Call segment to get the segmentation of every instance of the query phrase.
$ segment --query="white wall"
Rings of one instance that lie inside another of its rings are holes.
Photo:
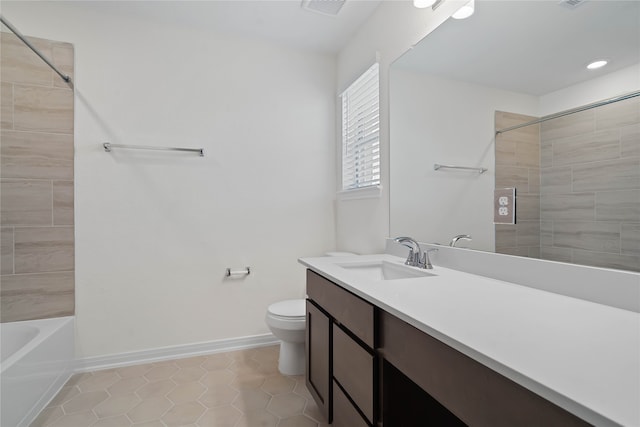
[[[540,107],[539,116],[542,116],[585,105],[616,96],[639,90],[640,90],[640,63],[636,65],[622,69],[588,81],[578,84],[544,95],[540,97]]]
[[[445,1],[435,12],[430,9],[416,9],[410,1],[384,1],[368,21],[359,29],[350,42],[343,48],[338,57],[338,89],[343,90],[373,63],[377,60],[380,64],[380,138],[382,162],[381,167],[381,178],[382,192],[379,198],[348,200],[337,200],[336,205],[336,217],[337,245],[339,249],[363,253],[384,252],[384,239],[389,236],[389,69],[391,63],[444,21],[464,3],[460,1]],[[335,138],[340,143],[340,134]]]
[[[510,92],[473,84],[445,79],[401,69],[393,69],[391,73],[391,155],[391,168],[394,172],[391,184],[390,235],[409,235],[420,241],[448,244],[451,238],[459,233],[473,236],[473,242],[461,242],[464,247],[494,251],[495,234],[493,228],[486,225],[493,223],[493,192],[495,180],[495,138],[494,119],[495,111],[515,111],[522,114],[535,115],[538,108],[538,97]],[[488,168],[484,174],[433,169],[434,163]]]
[[[91,9],[90,3],[2,2],[3,15],[25,34],[75,44],[76,71],[75,176],[77,351],[79,358],[267,333],[264,317],[267,305],[275,301],[304,296],[304,268],[296,262],[298,257],[318,255],[335,247],[334,203],[335,191],[335,57],[280,47],[260,41],[236,38],[165,23],[138,20]],[[132,151],[103,152],[101,142],[166,146],[205,147],[205,158],[187,154]],[[223,280],[225,267],[239,268],[250,265],[253,273],[244,280]]]

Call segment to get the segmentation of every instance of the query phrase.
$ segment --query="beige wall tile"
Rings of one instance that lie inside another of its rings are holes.
[[[533,247],[529,247],[528,257],[530,258],[534,258],[539,259],[540,257],[540,248],[539,246],[535,246]]]
[[[640,190],[627,190],[623,191],[617,191],[597,192],[595,196],[596,219],[603,221],[640,222]]]
[[[52,47],[52,58],[51,60],[56,67],[64,74],[69,76],[73,82],[74,78],[74,49],[73,44],[57,42],[53,42]],[[69,88],[69,84],[56,74],[53,75],[53,87]]]
[[[552,145],[553,165],[558,166],[590,162],[620,158],[620,137],[618,129],[613,129],[582,135],[555,140]]]
[[[595,110],[588,110],[585,111],[565,116],[541,123],[541,140],[548,140],[574,136],[588,133],[595,130]]]
[[[636,124],[636,125],[627,126],[620,129],[621,137],[621,153],[622,157],[640,156],[640,125]]]
[[[608,253],[586,251],[582,250],[573,250],[573,263],[598,267],[611,268],[634,271],[640,271],[640,256],[625,255]]]
[[[15,274],[61,271],[72,271],[74,267],[74,236],[73,227],[53,227],[43,228],[36,227],[32,228],[15,228]]]
[[[523,247],[540,246],[540,221],[520,221],[516,226],[516,242],[518,247]]]
[[[0,314],[2,322],[25,320],[42,318],[68,316],[74,314],[74,277],[73,272],[50,273],[2,276],[2,288],[0,292],[0,303],[1,307]]]
[[[540,145],[537,139],[533,141],[524,142],[520,142],[516,143],[515,166],[521,166],[539,168],[540,166]]]
[[[528,179],[529,187],[529,193],[536,194],[540,194],[541,172],[539,168],[528,168],[529,175]]]
[[[640,256],[640,223],[634,224],[621,224],[621,253],[628,255],[635,255]]]
[[[13,85],[8,83],[1,83],[0,100],[0,128],[5,129],[13,129]],[[0,77],[2,72],[0,70]]]
[[[595,130],[595,110],[588,110],[544,122],[540,124],[540,132],[542,140],[546,140],[562,138],[579,135],[591,132]]]
[[[541,218],[544,220],[595,220],[595,193],[577,193],[575,194],[545,194],[541,196],[540,209],[541,207]]]
[[[13,274],[14,270],[14,228],[1,228],[0,235],[1,256],[0,265],[0,274],[4,275],[9,274]]]
[[[74,181],[53,181],[53,224],[57,226],[62,225],[74,225]]]
[[[516,143],[507,139],[502,136],[504,135],[499,135],[496,137],[495,160],[496,166],[500,165],[504,165],[511,166],[515,164],[516,147]]]
[[[496,253],[508,255],[520,256],[527,257],[529,253],[528,248],[526,247],[506,247],[504,248],[496,248]]]
[[[636,189],[640,189],[640,158],[630,158],[626,159],[605,161],[573,166],[573,177],[572,179],[573,191],[578,192],[606,190],[613,190]]]
[[[524,167],[505,166],[501,166],[495,169],[495,184],[496,188],[508,188],[515,187],[519,192],[528,193],[529,191],[529,169]]]
[[[540,179],[541,183],[540,191],[542,195],[558,193],[570,193],[572,190],[572,172],[571,168],[563,167],[558,168],[552,167],[554,168],[545,168],[541,169],[541,175]]]
[[[73,140],[73,90],[34,53],[12,34],[3,32],[0,36],[1,121],[2,131],[0,137],[1,225],[18,228],[2,228],[2,322],[70,315],[74,313],[73,166],[74,151]],[[73,75],[74,56],[73,45],[29,37],[30,41],[66,74]],[[69,227],[51,228],[55,224]]]
[[[17,85],[14,88],[14,129],[31,131],[73,134],[73,92],[65,89]]]
[[[548,168],[553,166],[553,145],[552,141],[543,139],[540,143],[541,147],[541,155],[540,168]]]
[[[541,246],[545,246],[549,247],[553,246],[553,229],[554,221],[545,220],[543,217],[540,222],[540,242]]]
[[[3,226],[34,226],[51,225],[52,221],[52,187],[51,182],[47,181],[11,180],[5,180],[3,179],[1,183],[1,221]]]
[[[610,223],[579,221],[565,222],[562,227],[554,227],[553,244],[557,247],[561,247],[601,252],[615,252],[619,253],[621,245],[620,240],[620,225],[615,223]]]
[[[540,196],[538,195],[522,194],[516,193],[516,222],[528,220],[540,220]]]
[[[596,113],[596,129],[602,129],[617,128],[626,125],[640,123],[640,101],[637,97],[614,103],[600,107],[594,110]]]
[[[1,134],[2,144],[0,148],[1,168],[1,178],[48,179],[59,179],[72,180],[74,175],[73,164],[74,149],[73,142],[73,135],[3,130]]]
[[[13,34],[5,32],[0,34],[1,51],[0,55],[2,67],[2,73],[1,77],[3,82],[7,82],[48,86],[52,86],[52,71],[46,63]],[[45,57],[52,58],[52,42],[41,39],[26,37]]]
[[[540,259],[556,261],[561,262],[572,262],[572,250],[568,248],[558,248],[547,246],[541,246],[540,253]]]
[[[495,128],[498,130],[525,123],[537,119],[537,117],[524,115],[513,113],[496,111],[495,116]],[[540,124],[534,124],[499,134],[508,140],[516,142],[530,142],[532,138],[538,139],[540,132]]]
[[[516,226],[507,224],[495,224],[495,233],[496,239],[495,241],[496,249],[501,248],[516,247]]]

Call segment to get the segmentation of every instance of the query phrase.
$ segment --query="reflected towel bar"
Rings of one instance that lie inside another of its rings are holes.
[[[447,169],[452,169],[467,170],[477,172],[481,174],[485,172],[489,170],[487,168],[479,167],[468,167],[460,166],[448,165],[434,164],[434,170]]]
[[[194,152],[199,154],[199,156],[204,156],[204,148],[188,148],[166,147],[162,147],[144,146],[134,145],[114,144],[107,142],[102,144],[104,148],[105,152],[111,152],[113,148],[135,149],[152,150],[176,151],[189,152]]]

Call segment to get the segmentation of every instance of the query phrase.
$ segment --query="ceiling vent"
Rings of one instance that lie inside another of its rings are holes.
[[[313,12],[320,13],[325,15],[336,16],[339,12],[344,4],[346,0],[302,0],[302,7]]]
[[[562,0],[558,3],[562,6],[569,9],[574,9],[581,5],[581,4],[586,2],[588,0]]]

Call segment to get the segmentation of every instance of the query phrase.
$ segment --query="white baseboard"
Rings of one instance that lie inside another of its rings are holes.
[[[273,334],[260,335],[228,339],[193,344],[189,344],[158,348],[104,356],[99,356],[76,359],[75,372],[84,372],[114,368],[181,358],[198,356],[242,349],[255,348],[276,344],[280,342]]]

